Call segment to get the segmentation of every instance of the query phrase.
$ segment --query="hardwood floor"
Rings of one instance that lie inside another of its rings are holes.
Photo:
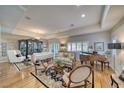
[[[23,71],[18,71],[14,65],[6,62],[7,63],[0,63],[0,87],[5,88],[44,88],[45,86],[40,83],[37,79],[30,74],[31,71],[34,71],[34,67],[27,68],[22,70]],[[114,73],[115,72],[111,69],[106,68],[103,72],[102,72],[99,67],[96,71],[95,69],[94,75],[95,73],[95,88],[110,88],[111,86],[110,74]]]
[[[115,72],[113,72],[113,71],[109,69],[110,70],[104,70],[103,72],[101,71],[95,71],[95,87],[98,88],[111,88],[111,82],[110,75]]]
[[[35,69],[32,67],[33,68],[28,68],[21,71],[18,71],[14,65],[9,63],[1,63],[0,66],[0,87],[5,88],[35,88],[44,87],[39,81],[30,74],[31,71]]]

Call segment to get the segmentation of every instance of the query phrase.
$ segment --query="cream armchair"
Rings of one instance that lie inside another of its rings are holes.
[[[73,69],[73,65],[75,61],[75,54],[72,52],[59,52],[58,56],[55,57],[55,60],[59,60],[64,64],[72,67]]]
[[[23,62],[25,60],[25,56],[22,56],[21,52],[18,50],[8,50],[7,53],[10,63],[12,63]]]

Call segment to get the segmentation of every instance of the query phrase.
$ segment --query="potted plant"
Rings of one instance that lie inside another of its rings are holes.
[[[55,64],[60,65],[61,64],[61,60],[57,60],[56,59]]]

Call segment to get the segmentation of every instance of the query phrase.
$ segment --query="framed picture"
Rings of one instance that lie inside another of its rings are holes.
[[[94,46],[95,51],[104,51],[104,42],[96,42],[95,41]]]

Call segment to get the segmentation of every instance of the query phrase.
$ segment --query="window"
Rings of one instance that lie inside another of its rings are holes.
[[[82,48],[83,52],[88,52],[88,42],[83,42],[83,47],[82,45],[83,50]]]
[[[68,43],[67,46],[67,50],[70,51],[71,51],[71,43]]]
[[[55,54],[59,52],[60,48],[60,47],[59,43],[51,43],[49,46],[49,51]]]
[[[76,43],[72,43],[72,49],[70,50],[75,51],[76,51]]]
[[[67,46],[67,50],[70,51],[81,51],[88,52],[88,42],[71,42],[73,43],[68,43]]]
[[[82,43],[80,42],[78,43],[77,44],[77,51],[82,51]]]

